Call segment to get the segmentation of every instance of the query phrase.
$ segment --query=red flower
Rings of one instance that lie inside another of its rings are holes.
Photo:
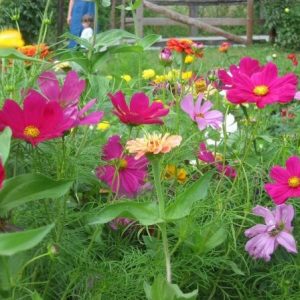
[[[179,52],[180,53],[184,52],[186,54],[193,54],[193,52],[192,48],[193,42],[192,40],[184,39],[179,39],[181,40],[175,39],[169,39],[167,42],[167,48],[173,51]]]
[[[54,101],[48,102],[43,96],[38,93],[29,93],[29,94],[24,100],[23,109],[14,101],[9,99],[5,101],[4,105],[0,113],[0,123],[11,128],[14,138],[22,139],[30,143],[34,146],[43,141],[59,137],[63,135],[63,133],[71,128],[74,122],[72,118],[65,116],[63,110],[58,103]]]
[[[299,65],[298,64],[298,60],[296,54],[292,53],[288,55],[287,58],[293,62],[291,63],[295,66]]]
[[[113,95],[114,94],[108,94],[111,100],[114,107],[113,113],[119,117],[120,121],[126,124],[134,125],[149,124],[163,124],[163,121],[159,118],[168,114],[169,110],[164,108],[163,104],[159,102],[154,102],[149,106],[149,98],[143,93],[135,93],[131,99],[130,106],[127,105],[124,94],[120,91],[119,91]]]
[[[219,52],[226,53],[227,53],[228,50],[231,46],[232,45],[228,42],[223,42],[219,47]]]
[[[3,164],[2,166],[2,162],[0,158],[0,189],[2,188],[4,179],[5,179],[5,170]]]

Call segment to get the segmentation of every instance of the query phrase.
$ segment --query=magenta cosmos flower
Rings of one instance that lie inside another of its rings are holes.
[[[131,125],[154,124],[164,124],[160,117],[166,116],[170,110],[164,108],[163,104],[159,102],[154,102],[149,106],[149,98],[143,93],[136,93],[132,96],[131,101],[129,107],[126,102],[124,94],[119,90],[116,94],[108,94],[111,100],[114,107],[113,113],[118,116],[121,122]]]
[[[235,178],[237,174],[235,168],[229,165],[227,165],[222,162],[222,158],[220,159],[218,159],[217,155],[214,155],[214,153],[208,150],[207,149],[205,144],[203,143],[201,143],[199,148],[198,158],[204,162],[210,164],[214,165],[218,171],[219,172],[225,175],[225,176]]]
[[[144,184],[147,174],[148,160],[144,156],[136,160],[133,156],[125,155],[123,147],[120,142],[120,137],[117,135],[113,135],[115,136],[110,137],[107,143],[103,149],[103,155],[102,159],[107,161],[107,165],[102,167],[102,166],[97,168],[96,173],[98,178],[103,181],[110,186],[113,192],[131,197],[136,195]]]
[[[255,73],[261,70],[261,68],[258,60],[253,59],[250,57],[245,57],[240,60],[239,65],[231,65],[229,68],[229,72],[224,69],[220,69],[218,72],[218,76],[222,84],[222,89],[227,90],[227,89],[231,89],[234,85],[234,77],[239,75],[237,74],[242,73],[243,73],[247,75],[247,76],[251,76]]]
[[[185,96],[181,102],[181,106],[182,110],[188,114],[192,120],[196,122],[198,126],[199,130],[203,130],[209,126],[215,129],[220,129],[223,119],[223,114],[219,111],[215,110],[211,110],[213,104],[209,101],[203,101],[203,94],[199,94],[198,99],[194,103],[193,94],[188,94],[190,95]]]
[[[296,156],[291,156],[286,162],[286,169],[280,166],[275,166],[271,169],[270,176],[275,182],[273,183],[269,183],[265,184],[265,190],[273,200],[275,204],[282,204],[290,198],[300,197],[300,158]]]
[[[4,179],[5,179],[5,170],[1,160],[0,158],[0,189],[2,188]]]
[[[272,211],[267,208],[261,206],[257,206],[253,209],[253,213],[264,218],[266,224],[258,224],[245,231],[245,235],[251,239],[245,244],[245,250],[253,257],[257,259],[261,258],[266,261],[270,261],[272,255],[279,245],[283,246],[288,252],[297,253],[296,243],[292,233],[293,228],[291,224],[294,217],[294,208],[290,205],[283,204],[278,206]]]
[[[296,74],[290,73],[282,77],[278,77],[278,70],[276,65],[270,62],[261,69],[251,74],[239,71],[233,71],[231,80],[232,84],[232,87],[228,89],[226,96],[229,101],[235,104],[250,103],[255,103],[260,108],[264,108],[266,105],[276,103],[287,103],[293,100],[296,92],[297,82]]]
[[[96,98],[87,103],[81,110],[78,108],[80,97],[84,90],[86,85],[85,80],[81,80],[76,72],[72,71],[68,72],[63,85],[61,87],[55,73],[51,71],[46,71],[39,76],[38,81],[41,90],[44,96],[50,101],[54,101],[58,103],[63,108],[65,115],[69,117],[74,119],[74,126],[85,125],[94,125],[99,123],[105,113],[101,111],[94,112],[90,114],[87,114],[87,111],[91,109],[96,103]]]
[[[28,96],[24,100],[23,109],[14,101],[9,99],[5,101],[4,105],[0,113],[0,123],[11,128],[13,137],[24,140],[30,143],[34,146],[41,142],[62,136],[64,132],[70,129],[73,124],[73,120],[65,116],[63,111],[57,102],[49,102],[41,95],[37,93],[33,93],[29,92]]]

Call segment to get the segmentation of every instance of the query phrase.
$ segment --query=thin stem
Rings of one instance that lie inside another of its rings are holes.
[[[153,170],[154,178],[154,182],[156,190],[158,200],[159,208],[159,214],[161,219],[164,219],[165,215],[165,204],[163,194],[160,177],[160,158],[155,158],[151,160]],[[159,225],[162,235],[163,249],[165,258],[166,274],[166,278],[169,283],[172,283],[171,262],[169,250],[167,232],[167,226],[165,222]]]

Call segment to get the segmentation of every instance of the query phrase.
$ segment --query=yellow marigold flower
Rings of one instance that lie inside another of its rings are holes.
[[[148,134],[142,138],[138,138],[134,140],[131,140],[126,143],[126,148],[131,154],[135,154],[135,159],[139,159],[141,157],[146,154],[152,154],[167,153],[171,151],[175,147],[179,146],[182,140],[182,137],[178,135],[171,135],[167,132],[165,135],[159,134],[153,133],[155,134]]]
[[[107,121],[102,121],[104,122],[100,122],[97,126],[97,130],[104,131],[105,131],[110,128],[110,123]]]
[[[176,166],[173,164],[168,164],[165,169],[165,172],[164,177],[167,179],[173,179],[171,178],[175,177],[176,171]]]
[[[183,80],[187,80],[191,79],[193,75],[192,71],[186,71],[188,72],[183,72],[182,74],[182,78]]]
[[[191,64],[194,60],[194,56],[192,55],[187,55],[185,58],[184,63],[187,64]]]
[[[0,32],[0,48],[18,48],[23,46],[24,44],[21,33],[19,31],[12,29],[7,29],[9,30],[4,30]]]
[[[125,74],[121,76],[121,79],[125,80],[128,84],[132,79],[132,77],[130,75],[126,74]]]
[[[185,169],[184,168],[180,168],[178,169],[177,170],[177,176],[176,174],[177,180],[178,182],[183,184],[187,179],[187,173]]]
[[[154,77],[155,75],[155,71],[152,69],[147,69],[143,71],[142,76],[143,79],[148,80]]]
[[[153,82],[157,84],[165,82],[167,80],[166,77],[167,76],[161,75],[156,75],[153,81]]]

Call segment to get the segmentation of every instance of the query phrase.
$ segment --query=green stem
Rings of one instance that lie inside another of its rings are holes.
[[[160,158],[155,158],[151,160],[154,177],[154,182],[158,200],[159,208],[159,214],[161,219],[164,219],[165,215],[165,205],[162,188],[160,177]],[[166,278],[169,283],[172,283],[171,262],[169,250],[167,232],[167,227],[165,222],[161,223],[159,227],[161,231],[162,235],[163,249],[165,258],[166,274]]]

